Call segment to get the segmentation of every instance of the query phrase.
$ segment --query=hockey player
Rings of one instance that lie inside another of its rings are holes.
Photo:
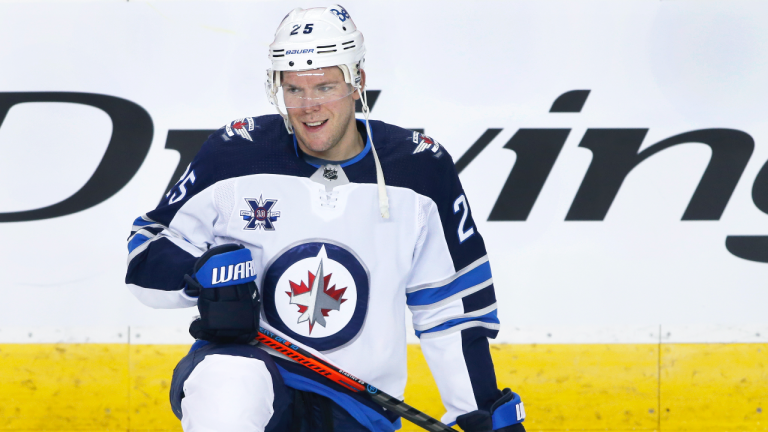
[[[145,304],[157,308],[198,307],[201,316],[190,325],[190,333],[199,339],[174,371],[170,402],[185,431],[395,431],[401,422],[395,415],[264,346],[252,343],[260,325],[395,396],[402,396],[406,381],[405,306],[412,310],[414,327],[447,411],[441,421],[468,431],[524,431],[522,403],[516,393],[498,390],[488,342],[499,330],[490,266],[483,241],[474,224],[470,209],[449,153],[430,137],[367,118],[363,37],[344,8],[336,5],[327,8],[295,9],[281,22],[269,51],[272,66],[267,75],[267,95],[281,114],[235,120],[211,135],[179,181],[156,209],[136,219],[128,243],[127,287]],[[361,100],[366,121],[354,119],[356,100]]]

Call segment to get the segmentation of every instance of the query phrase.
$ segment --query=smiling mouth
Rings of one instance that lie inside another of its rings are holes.
[[[320,128],[325,124],[326,124],[328,120],[327,119],[325,120],[313,122],[305,122],[303,123],[310,131],[319,129]]]

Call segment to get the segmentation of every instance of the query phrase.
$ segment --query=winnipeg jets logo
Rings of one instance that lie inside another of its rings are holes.
[[[326,319],[331,311],[339,311],[342,303],[348,301],[343,296],[347,288],[336,289],[336,285],[328,287],[331,283],[332,274],[325,274],[323,261],[328,259],[324,245],[318,254],[319,262],[316,273],[308,272],[308,282],[301,281],[300,285],[289,280],[291,291],[286,293],[290,298],[290,304],[296,304],[301,314],[298,318],[297,323],[308,322],[310,335],[316,322],[326,328]]]
[[[253,141],[249,132],[254,130],[254,121],[252,117],[248,117],[246,118],[238,119],[225,126],[225,129],[228,136],[232,137],[236,133],[243,138],[248,140]]]
[[[370,277],[367,268],[358,256],[349,248],[329,240],[311,239],[304,242],[298,242],[277,253],[275,258],[264,273],[262,291],[262,308],[265,324],[303,344],[322,351],[333,349],[349,342],[361,331],[367,313],[370,288]]]
[[[252,198],[244,198],[250,210],[241,210],[240,215],[248,222],[243,229],[246,230],[255,230],[262,227],[265,231],[275,231],[274,223],[280,215],[280,213],[272,210],[278,200],[270,199],[264,200],[261,195],[258,199]]]

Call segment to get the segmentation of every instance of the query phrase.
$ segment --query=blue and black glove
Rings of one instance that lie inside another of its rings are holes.
[[[509,388],[502,390],[502,397],[497,400],[491,407],[490,412],[483,410],[477,410],[457,417],[456,421],[458,426],[460,426],[464,432],[526,432],[522,423],[525,418],[525,413],[520,396],[508,389]]]
[[[184,275],[186,295],[198,298],[198,306],[200,317],[191,323],[189,331],[193,337],[212,342],[246,344],[252,342],[258,333],[260,308],[260,297],[255,283],[256,275],[250,250],[234,243],[211,248],[198,259],[191,275]]]

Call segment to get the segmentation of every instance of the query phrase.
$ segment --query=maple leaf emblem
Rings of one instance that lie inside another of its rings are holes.
[[[297,323],[308,322],[310,335],[316,322],[326,328],[326,318],[332,310],[339,311],[342,303],[347,301],[342,297],[347,288],[336,289],[336,285],[330,286],[332,274],[324,275],[324,261],[327,257],[324,245],[318,254],[320,261],[316,273],[308,272],[308,280],[306,284],[302,279],[300,284],[289,281],[291,291],[285,291],[290,298],[290,304],[296,304],[300,314]]]

